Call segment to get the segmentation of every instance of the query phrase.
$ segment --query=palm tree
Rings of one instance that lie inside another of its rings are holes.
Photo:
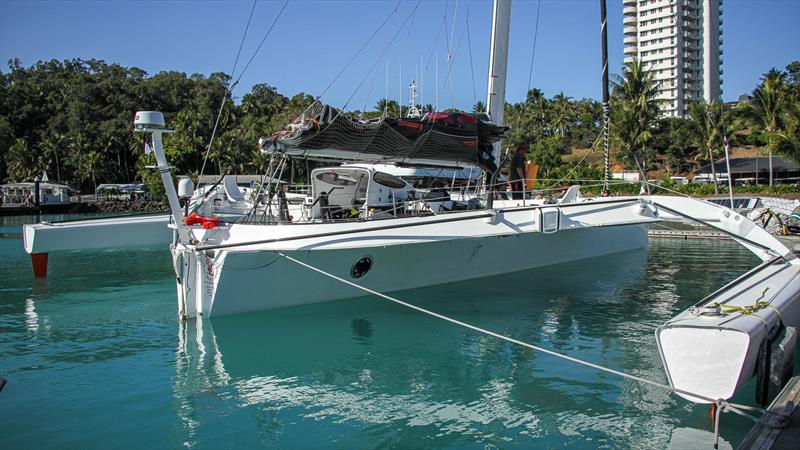
[[[715,194],[718,195],[719,191],[715,166],[714,155],[718,152],[721,141],[720,129],[717,125],[723,122],[723,114],[721,106],[715,102],[708,104],[704,102],[696,102],[689,105],[689,115],[694,124],[693,131],[694,145],[701,149],[706,149],[712,173]]]
[[[482,101],[478,101],[473,105],[472,110],[473,113],[485,113],[486,111],[486,106],[484,102]]]
[[[97,198],[97,178],[101,171],[102,171],[103,157],[99,151],[90,151],[83,159],[83,167],[81,168],[80,175],[82,179],[86,179],[91,178],[94,186],[95,198]]]
[[[65,139],[63,135],[57,133],[46,135],[39,144],[42,151],[43,155],[50,155],[54,158],[56,169],[57,182],[60,183],[61,179],[59,155],[59,150]]]
[[[561,138],[565,137],[567,129],[572,124],[574,115],[573,106],[570,101],[572,97],[565,96],[563,92],[562,92],[553,97],[551,103],[552,117],[550,125],[555,130],[557,130]]]
[[[646,168],[645,164],[646,154],[645,144],[652,138],[652,131],[660,114],[660,101],[656,99],[658,92],[658,83],[654,80],[654,75],[643,68],[637,58],[631,62],[626,64],[623,77],[617,74],[613,75],[612,82],[613,86],[611,132],[613,137],[617,142],[621,150],[622,156],[633,160],[644,182],[646,179]],[[649,187],[645,184],[646,190],[649,194]]]
[[[796,161],[800,161],[800,102],[790,102],[786,109],[784,117],[784,126],[782,130],[774,134],[774,140],[773,144],[776,151]]]
[[[382,116],[387,117],[400,117],[399,112],[399,106],[395,100],[391,100],[384,98],[382,98],[377,101],[376,106],[376,111],[381,112]]]
[[[773,68],[762,77],[762,83],[756,88],[752,102],[743,106],[742,113],[752,124],[761,128],[766,132],[769,140],[767,147],[769,158],[769,185],[773,186],[773,152],[776,142],[775,137],[783,128],[782,117],[786,103],[785,86],[785,73]]]
[[[5,160],[7,168],[8,177],[14,181],[24,181],[32,176],[37,171],[38,163],[36,156],[29,148],[26,140],[22,138],[17,138],[8,150],[5,156]]]

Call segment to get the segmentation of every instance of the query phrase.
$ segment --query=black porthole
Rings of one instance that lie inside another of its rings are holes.
[[[370,256],[365,256],[356,261],[353,265],[351,269],[351,276],[354,278],[360,278],[364,276],[371,269],[373,262]]]

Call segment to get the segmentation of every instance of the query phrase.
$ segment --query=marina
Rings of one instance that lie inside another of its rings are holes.
[[[103,447],[104,436],[126,447],[190,445],[205,449],[233,442],[242,446],[317,446],[321,435],[347,446],[425,442],[431,447],[464,447],[595,446],[708,448],[713,432],[707,405],[694,405],[666,392],[574,366],[435,321],[371,297],[192,322],[182,325],[174,319],[174,284],[167,251],[85,251],[54,254],[47,283],[33,283],[27,256],[22,248],[19,222],[4,221],[2,277],[12,281],[2,288],[2,369],[10,382],[0,395],[5,406],[16,410],[3,441],[10,445]],[[757,264],[755,257],[731,241],[656,240],[646,250],[621,254],[614,258],[533,270],[485,280],[403,292],[398,297],[516,337],[655,380],[666,381],[653,337],[654,328],[696,301],[698,292],[711,292]],[[722,419],[721,448],[733,448],[743,439],[752,422],[728,413]],[[564,270],[579,273],[584,283],[556,282]],[[733,400],[753,405],[753,391],[747,388]],[[48,433],[32,432],[31,423],[47,424]],[[128,261],[123,272],[111,262],[121,258]],[[730,262],[724,268],[714,262],[718,257]]]
[[[606,0],[598,0],[600,30],[596,49],[575,54],[596,53],[592,98],[575,99],[562,92],[549,98],[531,82],[545,72],[558,73],[558,63],[534,72],[542,3],[513,2],[444,2],[443,16],[421,0],[361,4],[362,23],[337,32],[338,52],[328,40],[286,42],[285,26],[320,24],[289,0],[265,4],[252,1],[231,72],[187,73],[162,69],[157,73],[98,60],[41,61],[27,68],[15,57],[0,77],[0,189],[0,447],[4,448],[670,448],[794,448],[798,442],[800,345],[800,60],[767,71],[736,102],[722,101],[722,0],[623,0],[610,11],[624,23],[621,72],[609,68],[609,24]],[[263,48],[283,41],[282,64],[244,77]],[[139,39],[157,68],[163,53],[182,59],[157,39]],[[526,90],[515,45],[530,40]],[[270,84],[291,72],[297,95],[285,96]],[[342,11],[320,2],[313,11],[347,22]],[[293,59],[313,53],[313,70],[299,73]],[[523,18],[532,37],[511,32]],[[476,82],[474,56],[487,70]],[[374,87],[384,73],[384,97]],[[191,30],[175,42],[193,42]],[[473,51],[475,36],[488,38]]]

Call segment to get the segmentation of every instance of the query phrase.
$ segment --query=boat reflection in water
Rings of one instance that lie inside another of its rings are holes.
[[[549,445],[587,442],[633,443],[636,438],[667,444],[679,417],[670,417],[687,404],[665,393],[542,355],[431,318],[372,296],[342,301],[181,323],[174,387],[176,406],[187,444],[191,445],[203,428],[215,428],[220,416],[251,414],[263,443],[280,446],[303,441],[296,434],[312,425],[314,436],[327,432],[353,445],[383,443],[402,446],[420,444],[437,447],[476,443],[530,443],[531,437]],[[597,259],[459,283],[397,293],[397,297],[475,325],[591,361],[663,381],[663,374],[651,331],[674,308],[675,292],[665,294],[666,307],[659,299],[646,301],[641,295],[666,285],[646,279],[647,251],[640,250]],[[625,327],[620,324],[633,318],[645,326]],[[647,432],[631,433],[631,428],[644,428]]]

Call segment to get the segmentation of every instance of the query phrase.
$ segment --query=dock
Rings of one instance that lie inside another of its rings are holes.
[[[660,230],[650,229],[648,232],[648,236],[654,238],[661,238],[682,239],[686,240],[691,239],[732,239],[727,234],[719,232],[702,230],[666,230],[658,229]]]
[[[797,407],[800,402],[800,375],[792,377],[784,388],[769,406],[767,410],[773,414],[766,416],[752,428],[738,448],[742,450],[795,450],[800,448],[800,408]],[[788,422],[782,428],[776,428],[769,425],[781,415],[788,416]]]

